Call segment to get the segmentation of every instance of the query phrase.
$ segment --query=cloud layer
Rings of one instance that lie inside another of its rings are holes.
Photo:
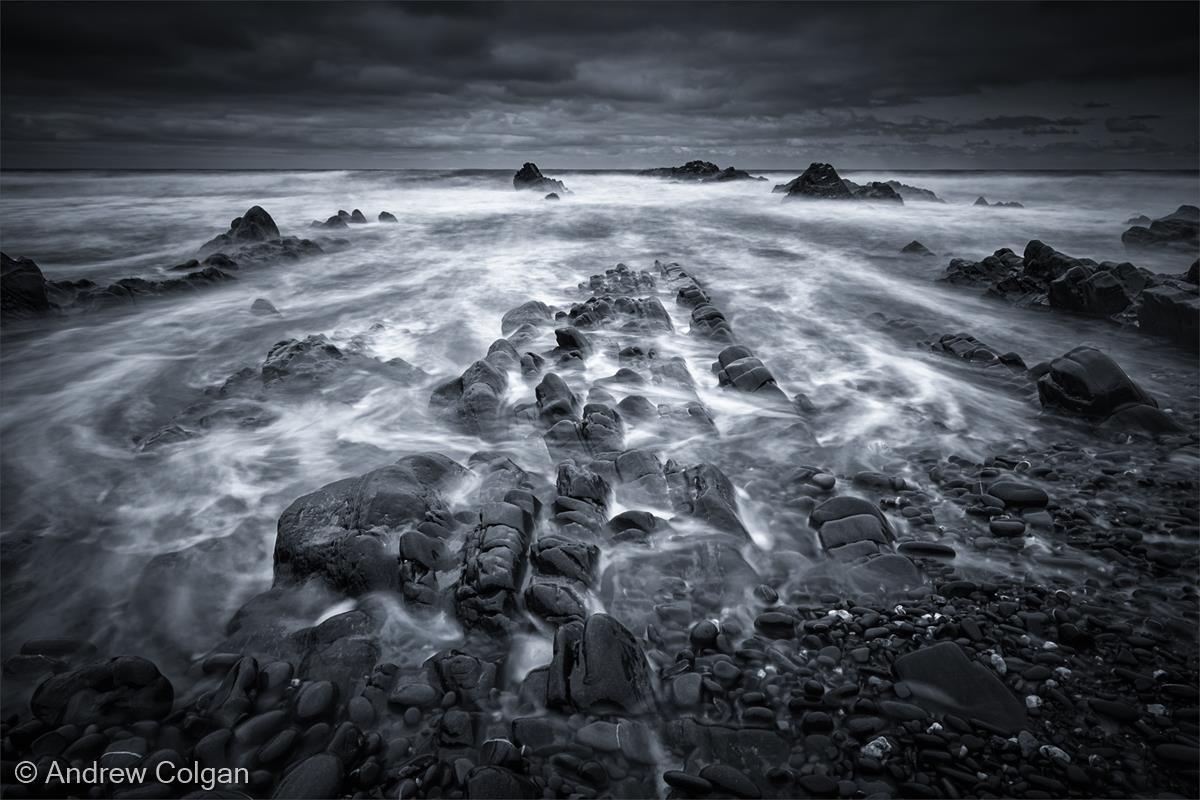
[[[1197,4],[647,4],[97,3],[6,3],[2,14],[0,156],[4,167],[507,167],[528,159],[559,167],[638,167],[674,163],[695,157],[757,168],[796,168],[819,158],[852,167],[939,168],[1196,168],[1199,10]]]

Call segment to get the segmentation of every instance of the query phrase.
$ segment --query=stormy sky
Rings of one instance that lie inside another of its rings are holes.
[[[653,4],[91,3],[9,2],[0,5],[0,166],[7,168],[508,168],[533,159],[545,168],[629,168],[676,164],[696,157],[746,168],[797,169],[819,159],[846,168],[974,168],[985,169],[1198,168],[1199,3],[1000,4]]]

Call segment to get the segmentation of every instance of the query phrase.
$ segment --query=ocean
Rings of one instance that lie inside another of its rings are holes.
[[[1029,399],[998,392],[957,360],[931,353],[910,330],[872,323],[872,312],[909,321],[928,334],[965,332],[1032,365],[1088,343],[1108,353],[1168,409],[1187,415],[1198,407],[1195,355],[1108,322],[1007,305],[971,289],[935,283],[951,258],[978,258],[1037,239],[1075,257],[1132,262],[1156,272],[1183,273],[1196,253],[1126,253],[1120,237],[1132,215],[1162,216],[1200,197],[1196,173],[845,172],[854,181],[893,179],[934,190],[946,203],[784,202],[770,187],[799,173],[764,173],[769,180],[690,185],[617,173],[545,170],[573,190],[558,204],[512,189],[509,171],[7,172],[0,174],[0,245],[9,256],[34,258],[50,280],[164,277],[253,204],[267,209],[285,235],[345,238],[322,256],[239,271],[230,284],[120,311],[9,325],[0,348],[0,482],[2,486],[3,650],[13,653],[26,638],[85,637],[109,652],[138,652],[181,663],[211,647],[242,603],[271,585],[276,519],[292,500],[327,483],[434,449],[462,462],[483,448],[503,448],[527,469],[553,473],[541,436],[525,431],[497,444],[452,430],[428,409],[431,386],[457,375],[500,337],[500,316],[531,298],[564,309],[588,296],[576,286],[617,263],[653,271],[654,261],[677,262],[712,287],[743,343],[751,343],[789,396],[803,392],[819,410],[811,442],[755,438],[752,424],[765,410],[717,386],[710,344],[681,336],[663,345],[684,358],[725,444],[685,439],[667,444],[663,457],[718,463],[735,483],[754,546],[768,559],[810,532],[788,529],[754,500],[749,454],[780,464],[818,463],[837,473],[895,469],[922,451],[980,459],[996,449],[1037,448],[1084,434],[1049,424]],[[273,399],[269,421],[257,427],[215,425],[192,438],[148,450],[138,446],[243,367],[257,369],[275,342],[314,334],[379,360],[400,358],[432,376],[410,385],[336,384]],[[407,624],[405,645],[431,651],[461,636],[452,619],[434,625]],[[357,207],[372,223],[336,232],[309,230],[309,222]],[[619,366],[609,353],[588,361],[583,378],[610,376]],[[981,552],[958,562],[966,572],[1011,568]],[[916,239],[938,257],[902,258],[899,249]],[[279,316],[254,316],[248,308],[260,296],[278,307]],[[1021,202],[1024,209],[976,207],[978,197]],[[687,330],[687,312],[668,304],[676,330]],[[532,400],[532,385],[516,383],[510,400]],[[396,215],[397,225],[373,222],[381,210]]]

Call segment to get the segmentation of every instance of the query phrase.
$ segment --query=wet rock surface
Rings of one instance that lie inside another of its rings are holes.
[[[1144,216],[1129,221],[1135,225],[1121,235],[1122,242],[1130,249],[1149,248],[1159,249],[1171,248],[1195,251],[1200,244],[1200,208],[1190,205],[1181,205],[1175,212],[1153,220]]]
[[[1183,348],[1195,350],[1200,340],[1200,293],[1187,276],[1154,274],[1129,262],[1101,262],[1071,257],[1037,240],[1031,240],[1020,257],[1006,247],[977,262],[961,259],[952,259],[939,280],[953,285],[983,287],[987,296],[1024,306],[1045,307],[1109,320],[1119,324],[1134,326],[1152,335],[1160,336]]]
[[[255,206],[231,222],[229,230],[202,245],[196,258],[164,269],[166,273],[184,273],[169,277],[128,277],[105,286],[88,279],[54,281],[46,279],[38,265],[31,258],[0,255],[0,295],[3,305],[0,309],[0,321],[9,322],[118,309],[133,309],[150,301],[168,298],[235,282],[239,271],[312,257],[325,252],[320,245],[308,239],[282,237],[274,220],[264,208]]]
[[[399,361],[383,361],[321,334],[284,339],[176,421],[182,431],[220,410],[250,425],[275,393],[312,394],[361,372],[374,392],[415,384],[441,422],[446,447],[351,473],[295,499],[278,518],[272,560],[274,584],[224,621],[224,637],[172,678],[142,657],[100,655],[95,643],[36,640],[4,661],[5,677],[29,683],[28,706],[0,725],[6,795],[15,762],[72,764],[103,757],[142,766],[167,761],[246,770],[216,791],[259,797],[990,797],[1195,796],[1197,789],[1197,528],[1195,419],[1163,407],[1121,366],[1096,348],[1078,347],[1034,367],[966,332],[930,334],[898,318],[865,319],[1015,403],[1040,425],[1038,435],[949,455],[936,446],[891,451],[875,463],[844,469],[820,443],[823,409],[796,389],[805,378],[736,316],[746,301],[671,261],[643,269],[618,264],[568,287],[568,302],[528,300],[502,315],[498,339],[436,378]],[[1046,247],[962,269],[992,282],[1018,271],[1046,287],[1082,264]],[[816,170],[804,191],[838,193],[827,171]],[[30,286],[28,265],[13,261],[14,285]],[[185,796],[194,786],[162,785],[155,796]],[[13,303],[39,304],[37,291],[14,294]],[[434,645],[423,631],[454,630]]]

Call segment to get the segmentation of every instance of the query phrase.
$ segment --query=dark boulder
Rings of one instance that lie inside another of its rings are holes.
[[[938,280],[956,285],[989,286],[1020,274],[1024,265],[1023,259],[1008,248],[1002,248],[978,262],[972,262],[966,259],[952,259],[945,272]]]
[[[50,300],[49,291],[50,286],[40,269],[32,259],[26,258],[12,259],[6,254],[0,253],[0,314],[4,321],[34,317],[57,310],[58,306]]]
[[[49,678],[36,689],[30,701],[30,708],[37,719],[52,727],[68,724],[83,726],[96,724],[103,728],[148,720],[162,719],[170,713],[174,700],[174,691],[170,682],[151,661],[132,656],[122,656],[103,663],[92,664]]]
[[[511,309],[503,315],[501,322],[501,330],[503,335],[507,336],[525,324],[536,326],[547,324],[552,321],[551,309],[542,301],[530,300],[515,308]]]
[[[830,164],[814,162],[797,178],[785,185],[785,199],[850,199],[854,196],[845,185],[834,167]]]
[[[394,223],[398,222],[397,218],[391,213],[386,211],[382,211],[378,216],[378,221],[382,223]]]
[[[895,675],[910,689],[914,702],[934,714],[954,714],[965,719],[977,719],[1006,733],[1015,733],[1027,725],[1027,715],[1024,705],[991,670],[967,657],[960,646],[952,642],[941,642],[903,655],[894,662]]]
[[[348,224],[345,218],[335,215],[322,222],[314,220],[309,226],[313,228],[324,229],[348,229]]]
[[[1138,248],[1182,248],[1193,250],[1200,245],[1200,208],[1190,205],[1181,205],[1175,212],[1150,222],[1148,226],[1142,225],[1135,225],[1122,234],[1122,241],[1127,247]]]
[[[356,207],[351,214],[348,222],[354,224],[366,224],[367,220],[364,214]]]
[[[1141,293],[1141,305],[1138,311],[1138,327],[1145,332],[1164,337],[1183,348],[1195,351],[1200,347],[1200,291],[1194,282],[1165,282],[1147,289]]]
[[[269,301],[264,298],[256,298],[250,306],[251,313],[260,316],[280,315],[278,309]]]
[[[228,231],[213,238],[201,247],[201,251],[210,251],[227,248],[235,248],[247,244],[279,240],[281,236],[278,228],[272,217],[261,206],[253,206],[244,215],[233,220]]]
[[[1123,406],[1131,404],[1157,406],[1156,401],[1130,378],[1111,358],[1098,350],[1086,346],[1076,348],[1051,362],[1048,371],[1038,379],[1037,386],[1042,405],[1093,418],[1104,418]]]
[[[1097,264],[1089,259],[1076,259],[1059,252],[1037,240],[1028,242],[1024,257],[1024,275],[1032,280],[1046,283],[1049,306],[1105,318],[1112,317],[1129,307],[1151,280],[1150,273],[1129,263],[1106,262]]]
[[[753,394],[763,399],[778,401],[785,405],[790,402],[767,367],[749,349],[739,345],[733,345],[722,350],[712,368],[717,377],[720,386],[732,388],[743,393]]]
[[[569,708],[596,714],[611,713],[637,715],[654,709],[654,697],[649,664],[636,638],[617,620],[606,614],[593,614],[584,622],[574,622],[559,628],[554,641],[554,653],[547,679],[547,702],[550,706]]]
[[[569,193],[569,191],[561,181],[545,177],[534,163],[526,162],[520,170],[516,172],[513,178],[514,188],[518,190],[532,190],[542,192],[551,192],[559,194]]]
[[[918,241],[914,240],[899,250],[902,254],[914,256],[929,257],[935,256],[935,254]]]
[[[561,200],[560,196],[556,193],[552,192],[546,195],[543,199],[549,201],[557,201]]]
[[[813,509],[808,524],[818,531],[818,538],[822,547],[828,555],[842,561],[850,561],[879,552],[889,547],[895,538],[890,523],[876,505],[864,499],[850,496],[840,496],[824,501]]]
[[[502,413],[505,407],[503,400],[508,384],[508,371],[520,367],[520,357],[510,343],[499,339],[497,343],[508,346],[493,347],[484,358],[473,363],[458,377],[437,386],[431,394],[430,406],[450,424],[465,432],[481,436],[494,436],[504,428],[505,422]]]
[[[396,589],[400,535],[406,529],[428,521],[437,522],[449,516],[442,494],[467,475],[465,468],[438,453],[409,456],[392,465],[356,477],[337,481],[294,501],[279,518],[274,555],[275,584],[299,583],[318,576],[334,589],[351,595],[379,589]]]

